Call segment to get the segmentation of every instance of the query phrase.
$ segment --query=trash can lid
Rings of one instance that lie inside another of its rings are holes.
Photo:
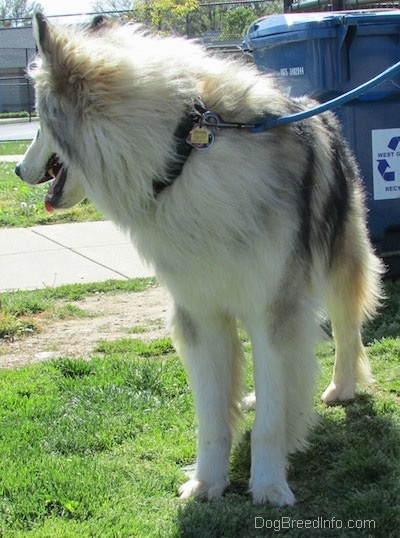
[[[247,30],[247,36],[251,39],[284,33],[295,32],[313,29],[322,29],[333,28],[344,25],[373,24],[379,24],[389,22],[400,22],[400,10],[388,10],[384,11],[364,10],[366,11],[332,12],[294,13],[267,16],[259,19],[250,24]]]

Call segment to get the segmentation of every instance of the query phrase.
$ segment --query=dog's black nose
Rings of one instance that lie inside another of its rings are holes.
[[[15,174],[19,177],[21,177],[20,172],[20,167],[18,164],[15,168]]]

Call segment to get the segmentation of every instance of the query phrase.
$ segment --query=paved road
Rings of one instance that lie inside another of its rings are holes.
[[[39,124],[37,120],[22,122],[12,123],[4,123],[0,121],[0,141],[23,140],[29,140],[34,138],[36,134]]]

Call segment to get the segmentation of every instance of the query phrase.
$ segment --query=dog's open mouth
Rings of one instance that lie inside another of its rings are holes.
[[[39,183],[43,183],[49,181],[54,180],[45,196],[45,204],[46,210],[50,212],[57,208],[60,201],[67,177],[67,169],[59,159],[57,155],[53,154],[50,158],[47,164],[45,173]]]

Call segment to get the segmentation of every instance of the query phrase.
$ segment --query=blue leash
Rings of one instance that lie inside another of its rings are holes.
[[[370,89],[391,78],[399,72],[400,72],[400,62],[398,62],[370,80],[351,90],[333,99],[327,101],[308,110],[293,114],[279,117],[271,115],[263,118],[251,128],[251,132],[256,133],[264,131],[273,127],[293,122],[300,121],[321,113],[338,107],[360,96]]]
[[[200,118],[200,124],[220,130],[226,127],[230,128],[249,129],[254,133],[259,133],[277,126],[303,120],[328,110],[336,108],[362,95],[368,90],[380,84],[400,72],[400,61],[395,64],[370,80],[351,90],[333,99],[329,100],[310,109],[294,114],[283,116],[268,115],[249,124],[231,123],[224,122],[222,118],[216,113],[209,111],[199,114]]]

